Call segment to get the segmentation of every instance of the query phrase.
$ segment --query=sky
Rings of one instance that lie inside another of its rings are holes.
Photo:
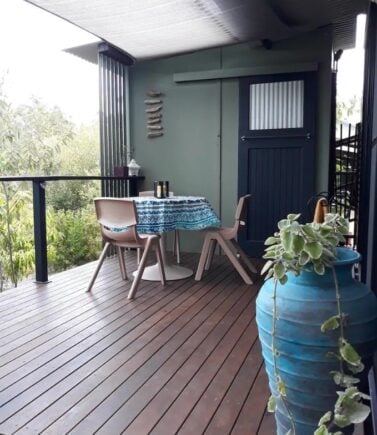
[[[359,15],[357,19],[357,29],[355,47],[354,49],[344,51],[339,61],[338,68],[337,83],[338,101],[342,101],[347,102],[356,95],[361,97],[362,95],[364,72],[364,41],[366,17],[365,15]],[[352,123],[360,122],[361,113],[359,112],[354,114],[349,120]]]
[[[98,120],[98,67],[68,53],[63,53],[63,49],[95,41],[98,39],[73,25],[22,0],[0,0],[0,78],[5,74],[7,96],[16,104],[29,102],[31,96],[39,97],[49,106],[58,105],[65,114],[76,123],[86,123]],[[361,95],[363,79],[363,41],[365,18],[359,17],[356,49],[345,51],[339,63],[338,84],[338,100],[347,101],[355,95]]]
[[[5,73],[5,87],[6,93],[10,100],[16,104],[29,102],[31,96],[39,97],[49,106],[59,106],[66,115],[73,121],[78,124],[98,121],[98,66],[85,61],[71,54],[63,53],[63,49],[98,40],[94,36],[57,17],[21,0],[0,0],[0,79]]]

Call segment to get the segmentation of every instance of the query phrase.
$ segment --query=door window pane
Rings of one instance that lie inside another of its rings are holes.
[[[291,81],[250,84],[250,98],[249,129],[254,130],[287,129],[290,128],[303,128],[304,83],[302,80]]]

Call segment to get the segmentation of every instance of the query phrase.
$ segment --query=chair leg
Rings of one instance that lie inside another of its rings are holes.
[[[210,243],[211,240],[209,236],[206,236],[204,241],[200,258],[197,270],[195,277],[195,280],[200,281],[202,278],[206,261],[208,256],[208,252]]]
[[[209,270],[212,264],[213,257],[216,246],[216,240],[214,239],[213,238],[210,242],[209,250],[205,266],[205,270]]]
[[[176,230],[174,232],[174,243],[173,252],[175,256],[176,254],[177,260],[177,264],[179,264],[181,263],[180,254],[180,237],[179,232],[180,231]]]
[[[141,248],[137,248],[137,265],[141,264],[140,263],[141,257]]]
[[[239,256],[248,268],[252,273],[257,274],[258,272],[256,268],[249,259],[236,240],[232,239],[231,242],[235,248]]]
[[[220,236],[218,234],[218,238],[217,240],[219,244],[222,248],[235,268],[241,276],[246,284],[253,284],[253,282],[242,265],[239,260],[232,251],[229,247],[225,240]]]
[[[86,291],[89,292],[90,292],[98,275],[99,271],[101,268],[104,261],[106,257],[107,252],[110,247],[110,243],[108,242],[106,242],[104,247],[99,258],[98,263],[91,279],[88,286]]]
[[[124,253],[122,248],[118,246],[117,247],[117,252],[119,264],[120,265],[121,275],[123,280],[127,280],[128,279],[127,276],[126,267],[124,259]]]
[[[156,244],[155,248],[156,250],[156,254],[159,270],[161,279],[161,283],[162,285],[166,285],[166,281],[164,263],[162,257],[161,249],[159,241]]]
[[[146,262],[149,252],[151,244],[151,240],[148,240],[143,253],[137,272],[137,273],[134,279],[130,290],[128,294],[128,299],[133,299],[136,293],[138,286],[143,274],[145,267]]]

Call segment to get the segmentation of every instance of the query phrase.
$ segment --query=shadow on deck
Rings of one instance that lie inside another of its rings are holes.
[[[266,404],[269,394],[255,324],[255,299],[260,283],[246,287],[224,257],[216,257],[210,271],[200,283],[190,279],[169,282],[165,289],[158,283],[142,281],[135,301],[126,300],[129,284],[121,281],[117,259],[113,258],[106,261],[91,294],[86,293],[85,289],[94,268],[93,263],[54,275],[48,285],[38,285],[30,281],[24,283],[18,288],[0,295],[0,383],[1,387],[0,432],[6,434],[16,433],[83,434],[184,434],[250,434],[271,435],[275,433],[273,417],[266,414]],[[196,254],[185,254],[183,264],[195,268],[198,260]],[[135,259],[127,262],[128,271],[135,269]]]

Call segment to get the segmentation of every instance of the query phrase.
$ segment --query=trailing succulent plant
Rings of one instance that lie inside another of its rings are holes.
[[[298,221],[300,214],[288,214],[287,219],[281,220],[278,224],[279,231],[265,241],[266,248],[264,257],[267,261],[261,273],[266,274],[265,279],[273,278],[274,282],[273,306],[272,345],[274,372],[279,398],[283,404],[291,421],[291,430],[287,433],[297,435],[294,418],[289,409],[286,399],[286,387],[279,371],[278,364],[279,351],[276,347],[275,342],[278,313],[276,299],[278,284],[284,285],[288,280],[287,272],[292,272],[297,276],[304,270],[311,271],[319,275],[323,275],[326,268],[332,268],[337,304],[337,312],[321,325],[321,333],[333,330],[339,331],[337,352],[326,355],[330,358],[337,358],[340,368],[332,373],[335,384],[339,386],[338,397],[334,406],[334,410],[326,412],[318,423],[318,428],[313,435],[342,435],[341,431],[337,430],[333,433],[334,428],[344,428],[350,425],[363,422],[369,415],[370,409],[362,400],[370,398],[358,390],[357,385],[360,381],[356,375],[364,370],[364,366],[358,353],[345,337],[344,329],[347,319],[347,314],[342,312],[340,291],[335,270],[333,265],[336,259],[336,247],[346,241],[344,237],[348,232],[348,221],[337,214],[327,214],[323,223],[312,223],[300,224]],[[268,410],[274,413],[276,406],[276,397],[271,396],[268,405]]]

